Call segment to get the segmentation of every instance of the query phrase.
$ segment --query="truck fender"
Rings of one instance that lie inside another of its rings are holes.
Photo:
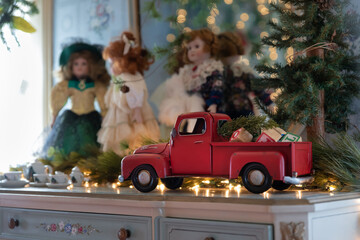
[[[155,170],[159,178],[163,178],[168,176],[170,175],[169,162],[164,156],[157,154],[132,154],[134,155],[130,155],[123,158],[121,164],[121,174],[124,178],[124,180],[126,180],[130,178],[131,174],[136,167],[144,164],[152,166]]]
[[[238,178],[241,174],[244,166],[250,163],[259,163],[265,166],[273,180],[284,180],[285,171],[284,156],[279,152],[236,152],[231,155],[230,161],[230,174],[229,178],[234,179]]]

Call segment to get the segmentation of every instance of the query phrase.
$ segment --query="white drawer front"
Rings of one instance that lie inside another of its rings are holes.
[[[273,226],[265,224],[254,224],[246,223],[228,222],[218,221],[196,220],[189,219],[167,218],[158,218],[156,222],[157,228],[159,232],[157,239],[162,240],[206,240],[204,239],[220,240],[273,240]]]
[[[92,239],[103,240],[118,239],[118,233],[121,228],[130,231],[130,240],[151,240],[152,233],[151,226],[151,217],[142,217],[115,215],[82,213],[35,210],[7,208],[0,209],[1,214],[0,239],[34,239],[41,240],[70,239]],[[11,230],[7,223],[12,219],[17,220],[19,224]]]

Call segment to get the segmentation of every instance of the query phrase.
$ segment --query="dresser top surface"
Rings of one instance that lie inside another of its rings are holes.
[[[350,192],[331,192],[300,190],[294,190],[278,191],[271,189],[265,193],[261,194],[254,194],[247,191],[244,187],[228,189],[220,188],[199,188],[192,190],[188,189],[172,190],[163,190],[157,189],[149,193],[142,193],[134,189],[126,187],[109,187],[75,187],[67,189],[35,188],[36,187],[13,188],[0,188],[0,195],[36,195],[76,197],[98,198],[109,199],[139,200],[148,201],[170,201],[193,202],[210,202],[248,204],[275,205],[296,205],[311,204],[343,200],[355,199],[360,198],[360,193]]]

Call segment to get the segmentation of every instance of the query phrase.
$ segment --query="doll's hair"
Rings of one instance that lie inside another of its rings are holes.
[[[228,57],[239,55],[243,55],[245,52],[244,45],[242,40],[238,34],[233,32],[225,32],[218,35],[219,43],[219,49],[217,57],[221,59]]]
[[[198,37],[205,43],[203,51],[205,52],[209,52],[211,57],[216,57],[218,51],[219,45],[217,37],[212,31],[206,28],[202,28],[204,29],[192,30],[192,31],[185,34],[185,39],[183,44],[183,48],[185,49],[183,57],[185,63],[191,63],[187,57],[188,51],[186,47],[186,43],[187,44],[194,40]]]
[[[134,73],[139,72],[143,75],[145,70],[148,70],[150,66],[154,61],[154,58],[150,56],[150,53],[146,50],[135,44],[136,40],[134,36],[131,32],[123,32],[119,39],[111,42],[109,44],[103,51],[103,58],[106,60],[111,59],[113,64],[118,66],[122,69],[131,74],[136,74]]]
[[[100,82],[106,85],[108,85],[110,81],[110,76],[107,71],[106,69],[104,60],[102,59],[99,60],[98,57],[94,56],[94,54],[87,50],[72,53],[66,65],[62,66],[60,71],[59,73],[60,77],[64,80],[70,80],[73,76],[72,69],[74,61],[79,58],[83,58],[87,61],[89,69],[89,73],[88,75],[93,81]]]

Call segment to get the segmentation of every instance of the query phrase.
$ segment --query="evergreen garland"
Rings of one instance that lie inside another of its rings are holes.
[[[350,106],[354,97],[358,97],[360,92],[359,83],[359,56],[354,54],[348,47],[347,41],[358,36],[358,30],[353,27],[360,25],[359,17],[352,12],[344,12],[344,8],[349,5],[349,0],[337,0],[332,4],[333,8],[329,9],[320,8],[318,2],[313,0],[286,0],[276,4],[272,4],[272,8],[280,17],[279,23],[270,22],[273,32],[267,37],[262,40],[264,44],[281,49],[292,48],[298,52],[320,43],[328,43],[337,48],[325,50],[324,59],[316,57],[293,56],[293,60],[289,64],[258,65],[257,69],[262,76],[253,82],[254,86],[277,89],[281,88],[282,92],[275,101],[279,114],[273,119],[282,125],[294,121],[311,126],[313,118],[317,117],[319,109],[319,102],[318,95],[320,90],[325,90],[325,126],[327,132],[338,132],[346,129],[348,125],[348,117],[352,112]],[[294,8],[289,10],[289,5]]]
[[[324,139],[321,138],[314,142],[312,146],[313,156],[313,164],[315,171],[315,180],[313,185],[324,190],[329,190],[330,186],[334,188],[338,191],[342,190],[345,191],[360,191],[360,154],[359,143],[355,138],[344,133],[336,135],[331,144],[327,143]]]
[[[39,13],[38,9],[33,1],[25,0],[0,0],[0,37],[3,43],[9,51],[10,49],[5,38],[3,30],[4,26],[8,25],[11,31],[11,33],[15,39],[18,45],[20,45],[14,31],[15,29],[23,31],[23,32],[32,33],[36,31],[31,24],[24,19],[26,15],[30,16]],[[18,13],[22,16],[17,16]]]
[[[240,128],[245,128],[249,133],[253,135],[254,139],[258,137],[261,133],[262,128],[263,129],[270,129],[276,127],[278,127],[278,124],[273,120],[267,120],[267,116],[258,116],[250,115],[247,117],[240,117],[227,122],[220,127],[218,129],[218,134],[222,136],[227,139],[231,139],[230,138],[234,131],[238,130]]]

